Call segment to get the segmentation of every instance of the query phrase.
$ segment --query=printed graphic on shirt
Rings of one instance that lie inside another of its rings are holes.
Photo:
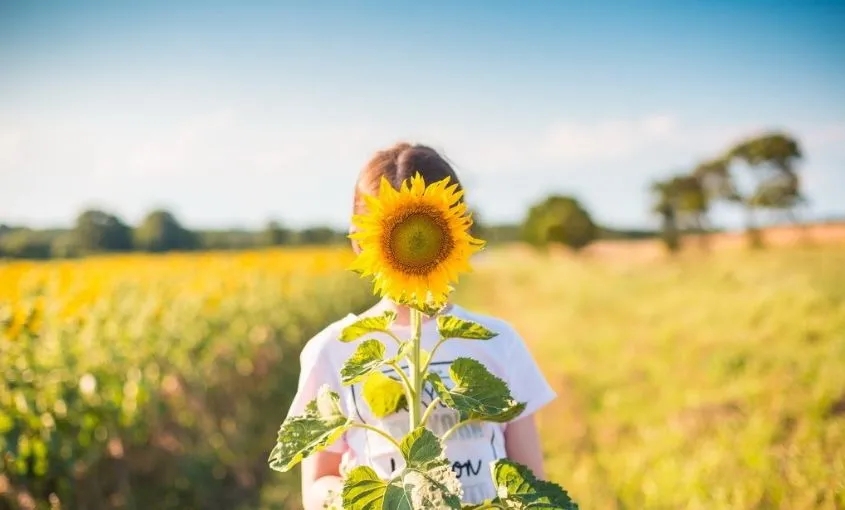
[[[471,423],[462,427],[452,434],[446,443],[445,453],[463,486],[465,503],[479,503],[496,495],[489,468],[491,462],[504,456],[504,445],[500,427],[490,424]],[[352,385],[351,390],[355,413],[361,421],[382,428],[395,438],[401,438],[409,432],[409,418],[406,410],[382,419],[373,416],[362,396],[360,385]],[[404,460],[391,444],[382,438],[368,434],[366,448],[372,466],[381,476],[390,477],[395,471],[404,468]],[[430,415],[426,426],[440,438],[458,422],[458,413],[440,403]],[[455,385],[448,372],[451,361],[431,362],[430,371],[437,373],[449,389]],[[436,397],[434,390],[427,384],[423,388],[422,404],[426,408]],[[399,381],[399,377],[390,367],[382,370],[382,373]]]

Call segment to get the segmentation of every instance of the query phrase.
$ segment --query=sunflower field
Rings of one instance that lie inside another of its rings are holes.
[[[274,502],[285,507],[298,506],[298,488],[293,480],[280,480],[266,467],[267,456],[297,383],[300,345],[334,319],[370,305],[374,300],[370,287],[347,270],[352,255],[347,247],[234,253],[179,254],[156,256],[130,255],[44,263],[17,262],[0,265],[0,365],[5,373],[0,390],[0,508],[105,508],[210,509],[256,508],[264,480],[274,476]]]

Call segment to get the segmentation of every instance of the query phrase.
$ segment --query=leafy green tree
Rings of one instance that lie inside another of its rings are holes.
[[[660,215],[662,219],[661,230],[661,238],[669,252],[675,252],[679,250],[680,246],[680,236],[677,221],[677,212],[671,180],[665,181],[654,181],[651,185],[651,189],[653,200],[652,211]]]
[[[709,199],[701,180],[694,175],[678,174],[665,180],[652,183],[651,188],[653,199],[652,211],[663,217],[662,236],[665,244],[670,251],[676,251],[680,246],[680,232],[684,230],[698,232],[704,248],[707,248],[707,215],[709,208]]]
[[[134,244],[137,249],[152,252],[163,252],[179,250],[189,250],[197,247],[197,241],[193,233],[183,227],[173,214],[165,210],[155,210],[148,214],[134,232]]]
[[[278,246],[291,244],[293,237],[293,233],[290,229],[283,227],[278,221],[269,221],[265,226],[261,233],[261,244],[265,246]]]
[[[50,255],[54,258],[71,258],[77,256],[79,252],[75,237],[72,232],[67,232],[56,236],[50,244]]]
[[[732,148],[729,152],[729,157],[733,160],[739,160],[751,168],[755,183],[754,188],[747,193],[745,199],[749,228],[752,232],[756,232],[755,210],[759,208],[790,210],[804,200],[798,188],[799,182],[795,165],[802,157],[802,152],[798,142],[786,134],[780,133],[770,133],[743,141]],[[758,235],[751,241],[762,242]]]
[[[325,245],[345,240],[345,234],[336,231],[328,227],[308,227],[299,232],[299,242],[304,245]]]
[[[597,238],[598,230],[590,215],[586,210],[575,198],[557,195],[553,195],[531,207],[523,224],[523,236],[524,240],[535,246],[542,247],[555,243],[565,245],[575,250],[580,250]]]
[[[29,229],[15,229],[5,234],[0,241],[0,255],[12,258],[27,259],[46,259],[50,257],[50,245],[49,238]]]
[[[705,187],[710,195],[724,200],[743,205],[746,215],[746,230],[752,246],[762,245],[762,239],[757,227],[756,210],[761,208],[785,210],[794,220],[793,209],[806,201],[800,191],[797,164],[803,156],[799,142],[788,134],[776,132],[771,132],[743,140],[730,149],[725,156],[699,165],[694,173],[706,183]],[[739,179],[734,170],[737,163],[742,163],[750,169],[751,186],[742,191],[738,184]]]
[[[132,249],[132,235],[130,227],[117,217],[97,209],[91,209],[83,212],[78,216],[73,230],[75,239],[74,243],[83,253],[91,253],[111,251],[126,251]]]

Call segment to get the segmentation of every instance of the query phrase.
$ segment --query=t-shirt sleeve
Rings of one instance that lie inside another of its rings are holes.
[[[512,336],[507,355],[508,384],[513,398],[517,401],[526,403],[526,408],[517,419],[529,416],[533,414],[556,398],[557,394],[552,388],[543,374],[539,366],[520,335],[512,331]]]
[[[321,386],[327,385],[334,391],[342,395],[339,378],[326,354],[319,344],[323,344],[315,339],[304,347],[300,355],[300,373],[296,392],[289,408],[287,415],[289,417],[303,414],[308,403],[315,399]],[[346,438],[345,434],[324,450],[336,453],[342,453],[347,450]],[[345,409],[342,400],[340,408]]]

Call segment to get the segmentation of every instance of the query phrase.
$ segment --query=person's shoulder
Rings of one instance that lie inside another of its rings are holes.
[[[300,358],[304,365],[308,361],[315,361],[318,359],[327,359],[339,350],[338,348],[347,344],[340,342],[340,336],[344,328],[355,321],[357,319],[352,313],[329,324],[309,339],[303,346],[300,353]]]

